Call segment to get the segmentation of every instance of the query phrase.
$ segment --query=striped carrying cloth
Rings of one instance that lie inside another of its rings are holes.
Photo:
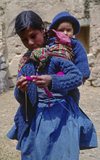
[[[56,45],[52,45],[50,48],[47,44],[47,46],[43,48],[37,48],[32,51],[28,50],[26,54],[24,54],[24,55],[21,59],[19,65],[18,71],[19,73],[21,69],[25,64],[26,63],[30,60],[36,61],[38,64],[39,69],[41,67],[45,67],[46,62],[53,56],[60,58],[67,59],[67,60],[71,60],[73,58],[74,54],[74,53],[71,47],[71,42],[69,38],[60,32],[55,32],[57,31],[52,30],[52,32],[50,30],[50,34],[51,33],[55,33],[54,34],[55,37],[56,35],[55,41]],[[53,35],[53,34],[52,34],[51,38]]]

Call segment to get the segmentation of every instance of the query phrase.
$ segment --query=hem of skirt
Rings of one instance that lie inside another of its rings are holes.
[[[21,147],[16,146],[16,148],[17,150],[21,151]]]
[[[90,149],[95,148],[97,148],[99,146],[97,145],[93,146],[80,146],[80,150]]]
[[[7,137],[8,138],[12,140],[18,140],[16,135],[12,137],[13,136],[9,136],[8,134],[6,135]]]

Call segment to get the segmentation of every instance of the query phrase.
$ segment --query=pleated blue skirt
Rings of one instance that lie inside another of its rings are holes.
[[[51,101],[50,108],[48,105],[49,102],[39,103],[38,104],[36,115],[33,118],[32,122],[30,126],[26,131],[23,137],[21,144],[21,159],[24,160],[78,160],[79,158],[79,152],[80,148],[83,149],[91,148],[93,147],[97,147],[97,137],[95,129],[93,124],[89,118],[84,113],[76,104],[70,96],[66,98],[59,99],[57,100],[55,99]]]

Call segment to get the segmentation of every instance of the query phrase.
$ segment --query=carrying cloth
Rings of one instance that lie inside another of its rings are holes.
[[[55,45],[50,46],[52,47],[47,46],[44,48],[37,48],[32,51],[30,50],[27,51],[21,59],[19,64],[18,71],[19,73],[21,69],[25,64],[26,62],[27,64],[29,60],[32,60],[37,62],[40,69],[40,67],[45,67],[47,61],[53,56],[60,58],[66,59],[68,60],[72,60],[72,59],[74,55],[74,53],[71,47],[71,42],[69,38],[65,35],[60,32],[56,32],[55,30],[50,30],[49,33],[50,38],[52,39],[52,37],[56,37],[55,40]]]

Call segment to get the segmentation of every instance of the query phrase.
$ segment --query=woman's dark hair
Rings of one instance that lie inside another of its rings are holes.
[[[42,26],[43,25],[45,26],[44,22],[42,20],[39,15],[34,12],[30,10],[26,11],[24,11],[19,14],[15,19],[13,19],[9,25],[8,30],[12,25],[14,26],[10,34],[8,34],[8,37],[10,37],[16,34],[17,34],[25,29],[25,28],[30,27],[34,29],[36,29],[42,31],[40,30],[44,29]],[[45,28],[45,34],[44,33],[45,44],[49,43],[48,42],[49,36],[47,29]]]
[[[42,23],[44,25],[43,21],[42,20],[39,16],[40,15],[38,15],[34,12],[30,10],[28,11],[24,11],[19,14],[9,25],[9,28],[14,22],[14,27],[12,33],[9,35],[12,36],[19,33],[19,32],[28,27],[32,27],[31,28],[40,30],[44,28],[42,28]]]

